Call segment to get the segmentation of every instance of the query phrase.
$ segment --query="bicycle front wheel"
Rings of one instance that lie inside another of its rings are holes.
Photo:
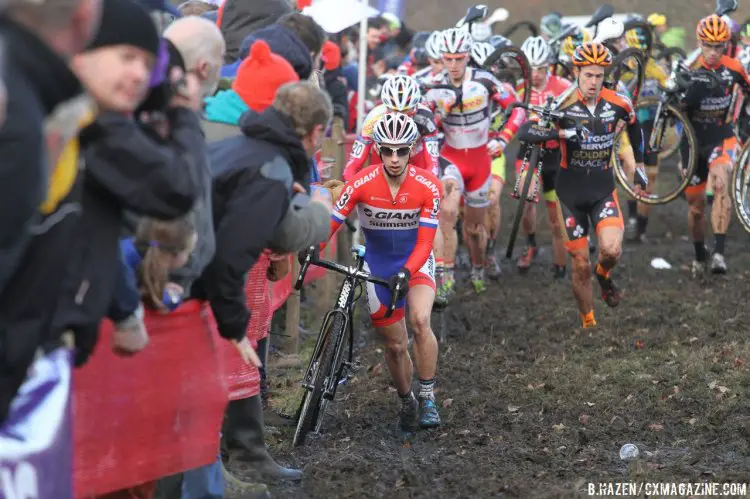
[[[321,346],[318,357],[310,360],[313,364],[311,384],[311,389],[306,389],[300,404],[298,422],[293,441],[293,446],[298,446],[304,443],[309,432],[319,427],[323,416],[321,409],[326,382],[329,376],[333,376],[337,370],[334,365],[334,359],[336,340],[343,333],[344,319],[336,314],[321,333]]]
[[[750,207],[748,203],[748,192],[750,185],[750,148],[750,142],[747,142],[743,147],[733,168],[731,180],[731,185],[730,194],[735,211],[740,222],[746,231],[750,233]]]

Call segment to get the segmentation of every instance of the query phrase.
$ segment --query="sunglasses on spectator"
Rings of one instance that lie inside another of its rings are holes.
[[[397,148],[393,148],[385,146],[380,146],[380,155],[387,157],[391,157],[395,154],[401,158],[409,156],[411,150],[411,146],[406,146]]]

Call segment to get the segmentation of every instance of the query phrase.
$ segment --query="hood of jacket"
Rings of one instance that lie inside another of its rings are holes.
[[[312,72],[313,66],[313,62],[309,51],[302,41],[296,35],[286,28],[278,24],[274,24],[253,32],[245,38],[242,44],[239,55],[239,59],[242,60],[248,56],[252,45],[255,41],[260,39],[266,41],[273,52],[287,60],[292,66],[300,78],[300,80],[307,80]]]
[[[219,91],[216,95],[206,98],[205,117],[208,121],[224,123],[232,125],[238,125],[240,121],[240,117],[250,109],[233,89]]]
[[[270,107],[261,113],[257,113],[251,110],[244,114],[240,121],[240,127],[246,136],[269,143],[277,147],[288,162],[295,180],[306,186],[309,182],[309,159],[306,152],[290,118],[274,108]]]

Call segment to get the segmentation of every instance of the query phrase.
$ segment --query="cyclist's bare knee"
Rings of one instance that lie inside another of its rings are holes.
[[[600,239],[599,246],[599,250],[600,258],[603,262],[607,262],[616,263],[620,258],[622,252],[621,245],[614,242],[605,242]]]
[[[386,349],[387,353],[391,355],[396,357],[400,357],[408,353],[408,338],[404,335],[391,335],[386,338]]]
[[[431,329],[430,314],[430,310],[426,309],[420,309],[411,311],[409,319],[415,334],[415,336],[421,336],[428,333]]]
[[[720,164],[712,168],[710,174],[712,186],[713,191],[714,195],[724,195],[728,181],[728,174],[729,166],[725,164]]]
[[[484,224],[480,223],[468,222],[464,225],[467,235],[474,237],[478,237],[487,231],[485,230]]]

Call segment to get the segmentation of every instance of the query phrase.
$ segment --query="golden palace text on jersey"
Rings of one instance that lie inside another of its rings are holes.
[[[642,141],[640,127],[636,119],[631,102],[628,97],[611,90],[604,88],[601,92],[593,112],[589,110],[579,89],[559,109],[565,112],[565,117],[560,124],[561,130],[574,129],[579,122],[588,132],[584,140],[561,140],[561,170],[557,177],[566,176],[583,174],[589,177],[597,176],[590,180],[604,192],[610,193],[615,189],[614,177],[609,170],[611,157],[614,149],[619,122],[624,121],[627,127],[627,132],[633,146],[636,162],[642,162],[642,153],[640,145]]]
[[[726,139],[734,136],[733,127],[729,115],[735,84],[739,84],[746,95],[750,95],[750,80],[746,71],[738,60],[725,55],[721,57],[716,67],[709,67],[700,55],[691,67],[695,72],[694,83],[688,91],[684,101],[688,112],[688,117],[694,128],[700,146],[711,146],[719,143]],[[711,72],[721,80],[721,85],[711,88],[708,74],[701,78],[701,73]]]

